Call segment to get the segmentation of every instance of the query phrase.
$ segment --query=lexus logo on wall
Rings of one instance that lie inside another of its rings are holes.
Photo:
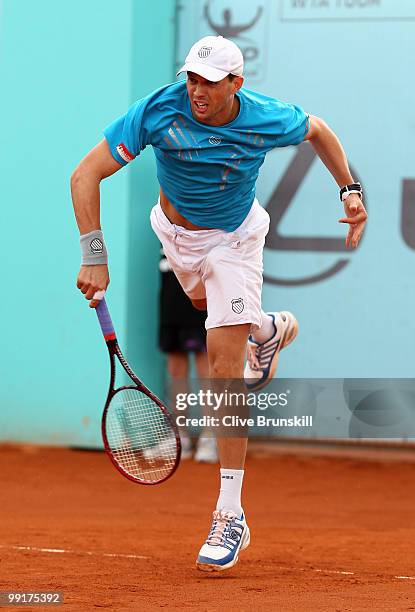
[[[275,188],[265,207],[270,215],[270,230],[266,239],[265,247],[271,250],[322,253],[338,253],[338,257],[334,264],[323,266],[320,271],[312,275],[295,278],[283,278],[264,274],[264,281],[272,284],[290,286],[295,286],[315,283],[326,279],[341,271],[349,262],[353,252],[345,247],[346,234],[342,237],[313,236],[299,235],[288,236],[281,234],[280,227],[284,216],[294,202],[296,194],[317,156],[312,147],[304,144],[297,147],[295,155],[281,179]],[[343,213],[343,208],[339,200],[339,218]],[[351,168],[352,175],[356,178],[358,174]]]

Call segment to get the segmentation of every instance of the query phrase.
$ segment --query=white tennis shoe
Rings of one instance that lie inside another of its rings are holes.
[[[177,443],[175,435],[165,439],[153,446],[144,448],[142,452],[144,459],[148,461],[155,461],[166,455],[169,456],[173,453]]]
[[[277,368],[280,350],[288,346],[296,338],[298,331],[298,323],[293,314],[287,311],[268,313],[273,321],[274,332],[270,338],[264,343],[258,343],[249,335],[247,350],[247,361],[244,372],[245,383],[248,390],[256,391],[264,387],[273,377]]]
[[[205,543],[201,548],[196,563],[197,568],[202,571],[208,572],[221,571],[232,568],[238,561],[239,552],[247,548],[250,542],[250,532],[246,522],[244,514],[238,519],[237,514],[231,511],[219,510],[213,511],[213,520],[211,530]]]
[[[153,446],[147,447],[142,451],[144,459],[148,461],[154,461],[166,455],[170,455],[176,446],[177,442],[175,437],[171,437],[166,439],[165,439]],[[181,447],[181,460],[191,459],[193,454],[192,449],[192,443],[190,437],[186,434],[180,433]]]
[[[194,458],[195,461],[201,463],[214,463],[218,462],[218,454],[216,441],[215,437],[212,436],[208,437],[199,437],[197,444],[195,453]]]
[[[192,441],[187,433],[183,434],[184,433],[180,432],[181,446],[181,458],[182,460],[191,459],[193,455],[192,445]]]

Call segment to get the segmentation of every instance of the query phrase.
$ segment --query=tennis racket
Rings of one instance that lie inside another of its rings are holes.
[[[109,352],[110,362],[110,382],[108,394],[102,418],[102,434],[105,450],[117,470],[131,481],[141,484],[152,485],[160,483],[169,478],[176,470],[180,461],[181,449],[180,436],[174,420],[165,406],[138,378],[132,370],[121,352],[107,306],[102,292],[102,298],[96,310],[101,329]],[[131,380],[131,384],[115,388],[116,362],[120,364]],[[101,292],[97,292],[93,298],[99,299]]]

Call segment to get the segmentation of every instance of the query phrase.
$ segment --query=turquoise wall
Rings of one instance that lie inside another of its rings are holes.
[[[340,136],[355,171],[364,184],[370,219],[364,239],[356,253],[343,250],[344,228],[336,222],[342,214],[334,182],[318,160],[311,160],[309,145],[276,151],[268,156],[258,183],[258,196],[271,215],[271,229],[265,252],[264,307],[293,310],[300,321],[301,335],[281,361],[279,374],[286,377],[413,377],[414,292],[411,272],[415,262],[414,89],[412,76],[415,47],[415,2],[405,0],[180,0],[178,29],[174,29],[174,0],[125,0],[51,1],[3,0],[0,15],[0,114],[2,305],[3,330],[1,348],[0,439],[92,446],[100,443],[100,417],[108,383],[107,355],[94,314],[74,286],[79,266],[78,236],[69,193],[69,177],[76,164],[102,136],[102,128],[139,97],[174,78],[173,65],[181,64],[190,45],[200,36],[217,32],[227,34],[242,47],[246,60],[246,86],[304,106],[307,111],[323,117]],[[158,192],[151,150],[102,185],[102,222],[110,254],[111,282],[108,301],[121,344],[135,370],[160,394],[165,374],[164,360],[156,348],[158,272],[158,244],[149,227],[148,214]]]
[[[0,395],[0,440],[27,440],[46,443],[93,445],[100,443],[99,423],[108,385],[108,359],[96,317],[75,286],[80,258],[78,231],[74,219],[69,190],[69,176],[81,158],[102,138],[102,129],[137,98],[156,85],[156,78],[166,82],[172,79],[173,28],[173,1],[159,0],[148,3],[129,0],[120,3],[109,0],[73,0],[69,2],[4,0],[0,17],[1,130],[2,286],[1,315],[3,326],[0,369],[3,373]],[[158,245],[149,227],[148,214],[157,193],[152,154],[149,150],[132,169],[123,170],[102,185],[102,223],[109,249],[111,282],[108,301],[122,348],[139,374],[157,391],[162,390],[163,362],[156,348],[156,323],[158,263]],[[153,41],[157,29],[157,46]]]

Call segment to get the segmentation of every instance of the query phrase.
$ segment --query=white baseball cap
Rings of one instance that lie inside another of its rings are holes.
[[[223,79],[229,74],[233,74],[242,77],[244,64],[242,52],[236,44],[229,40],[221,36],[206,36],[201,39],[192,46],[182,68],[177,72],[177,76],[181,73],[186,71],[196,73],[208,80],[213,82],[217,82]]]

